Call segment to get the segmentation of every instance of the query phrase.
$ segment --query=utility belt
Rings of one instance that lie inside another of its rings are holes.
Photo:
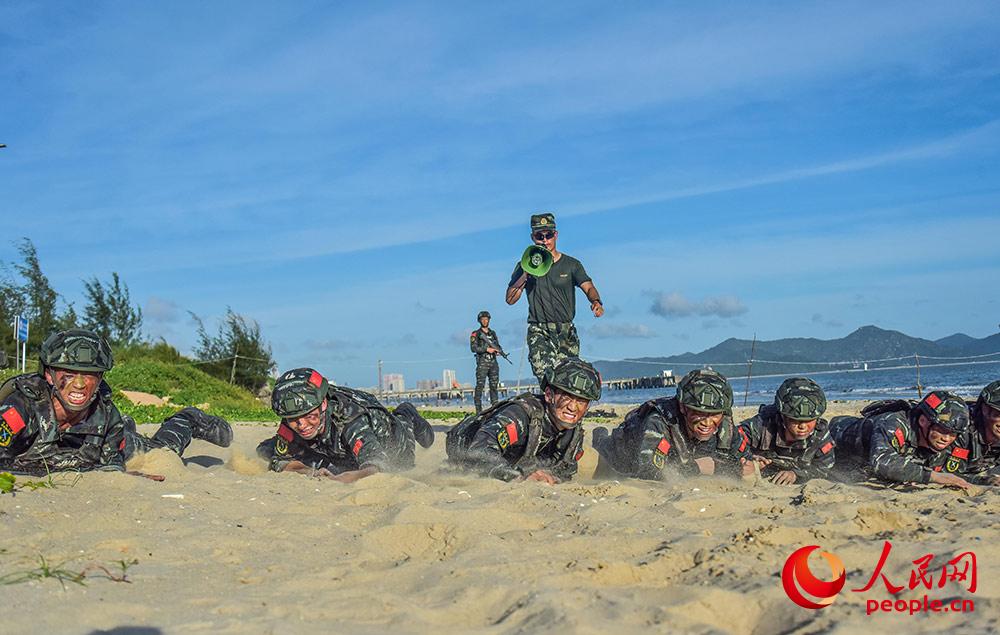
[[[568,332],[574,328],[573,322],[529,322],[529,326],[533,326],[553,333],[562,334]]]

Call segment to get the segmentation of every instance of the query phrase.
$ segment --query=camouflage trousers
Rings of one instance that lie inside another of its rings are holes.
[[[228,423],[220,418],[208,415],[197,408],[187,407],[165,420],[153,436],[149,437],[138,433],[135,421],[130,416],[123,416],[125,427],[125,443],[122,450],[126,462],[137,452],[141,453],[160,448],[167,448],[182,456],[193,438],[201,438],[223,447],[228,446],[232,436],[232,430]]]
[[[476,377],[476,385],[474,395],[475,408],[477,413],[481,412],[483,408],[482,403],[483,392],[487,379],[489,380],[489,391],[491,404],[498,403],[499,369],[499,365],[494,355],[484,355],[477,356]]]
[[[527,335],[528,357],[534,375],[541,383],[546,371],[550,370],[562,360],[568,357],[579,357],[580,342],[574,325],[570,322],[564,323],[528,323]]]

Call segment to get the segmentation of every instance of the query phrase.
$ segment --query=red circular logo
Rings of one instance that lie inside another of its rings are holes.
[[[792,553],[786,561],[782,570],[782,585],[789,598],[801,607],[811,609],[822,609],[831,604],[842,589],[846,581],[846,573],[842,561],[836,556],[828,552],[819,552],[827,561],[831,569],[832,581],[821,580],[812,574],[808,564],[809,555],[820,547],[817,544],[800,548]]]

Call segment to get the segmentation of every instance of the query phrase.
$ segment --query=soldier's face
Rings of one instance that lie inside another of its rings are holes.
[[[957,434],[947,429],[932,423],[923,414],[919,418],[918,423],[925,439],[925,445],[936,451],[940,451],[950,446],[957,439]]]
[[[96,372],[88,372],[65,369],[47,369],[46,378],[59,392],[64,400],[73,408],[82,408],[89,404],[101,381],[102,373]]]
[[[786,438],[792,440],[801,440],[809,437],[813,432],[817,424],[817,420],[800,421],[788,418],[783,416]]]
[[[479,321],[482,327],[484,328],[488,327],[490,322],[490,318],[485,316],[481,318],[480,317]]]
[[[309,441],[325,430],[325,420],[326,400],[324,400],[323,405],[307,413],[296,419],[288,421],[287,425],[301,437]]]
[[[689,436],[693,437],[701,441],[709,440],[716,432],[720,426],[724,417],[724,413],[707,413],[689,408],[681,404],[681,409]]]
[[[984,403],[980,407],[980,414],[984,425],[985,431],[992,436],[991,443],[1000,440],[1000,410]]]
[[[547,405],[550,416],[556,426],[563,430],[572,428],[580,423],[589,408],[590,401],[570,394],[558,389],[546,388],[545,392]]]
[[[551,252],[555,252],[558,235],[558,232],[554,230],[537,230],[532,233],[532,239],[534,243],[539,246],[543,246]]]

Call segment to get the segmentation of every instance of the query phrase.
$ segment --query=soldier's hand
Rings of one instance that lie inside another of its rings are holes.
[[[782,470],[773,475],[770,480],[774,483],[780,485],[791,485],[795,483],[797,479],[797,477],[795,473],[789,470]]]
[[[605,311],[603,305],[599,302],[591,302],[591,309],[595,317],[602,317]]]
[[[772,460],[768,458],[762,456],[754,455],[753,458],[754,461],[757,462],[758,466],[762,469],[768,466],[772,463]]]
[[[559,478],[544,470],[539,469],[525,476],[523,480],[528,481],[534,481],[546,483],[550,485],[554,485],[561,482]]]
[[[931,472],[930,481],[933,483],[941,484],[950,487],[958,488],[968,492],[974,489],[974,486],[963,478],[953,474],[942,473],[938,472]]]
[[[698,467],[701,474],[704,475],[713,475],[715,471],[715,461],[710,457],[701,457],[695,459],[695,462]]]
[[[744,458],[740,458],[741,474],[741,478],[748,479],[756,476],[756,463],[752,460],[748,460]]]
[[[489,346],[486,350],[487,353],[490,354],[497,354],[499,351],[497,349],[490,347]]]

